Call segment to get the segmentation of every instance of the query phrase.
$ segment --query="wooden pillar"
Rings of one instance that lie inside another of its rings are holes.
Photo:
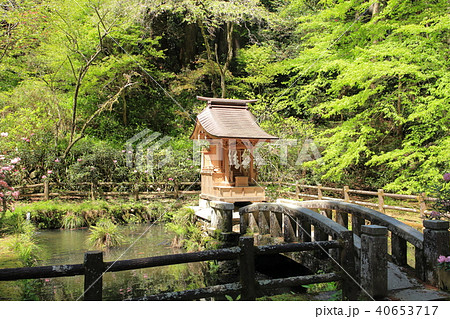
[[[84,280],[84,301],[102,301],[102,277],[104,269],[103,256],[103,251],[91,251],[84,254],[84,267],[85,271]]]
[[[382,189],[378,189],[378,201],[379,211],[384,214],[385,213],[384,204],[385,206],[384,199],[384,190]]]
[[[343,187],[344,201],[346,202],[350,202],[349,191],[349,186],[345,186]]]
[[[48,179],[45,179],[43,183],[44,185],[44,200],[47,201],[49,200],[49,183]]]
[[[421,193],[418,197],[419,206],[420,212],[420,217],[424,219],[426,217],[425,214],[427,208],[426,206],[425,199],[426,195],[425,193]]]
[[[318,200],[322,200],[323,199],[322,186],[321,184],[318,184],[317,190],[318,194]]]
[[[241,237],[239,241],[240,252],[239,257],[240,282],[242,287],[241,296],[241,300],[246,301],[252,301],[256,299],[256,291],[255,268],[255,258],[254,237]]]

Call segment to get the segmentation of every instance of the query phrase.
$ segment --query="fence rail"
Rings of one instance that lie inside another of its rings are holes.
[[[136,183],[128,182],[118,183],[110,182],[88,183],[81,183],[73,184],[72,187],[85,190],[64,190],[56,183],[51,182],[47,181],[38,184],[18,186],[14,188],[20,191],[19,199],[29,199],[48,200],[55,197],[67,199],[68,198],[87,198],[91,199],[117,197],[130,197],[139,200],[140,198],[165,197],[177,197],[182,194],[197,194],[201,193],[198,189],[200,182],[179,182],[171,184],[158,182],[152,183]],[[56,192],[51,190],[56,188]],[[192,191],[191,188],[197,188]],[[118,189],[126,189],[124,190],[116,190]],[[107,192],[105,189],[109,189]]]
[[[334,200],[347,202],[365,206],[377,208],[380,212],[385,213],[386,209],[409,212],[418,213],[423,217],[429,212],[427,208],[431,203],[436,201],[436,198],[428,197],[423,193],[417,195],[413,195],[386,193],[382,188],[375,191],[360,190],[350,189],[348,185],[341,188],[327,187],[320,185],[309,185],[289,183],[278,183],[279,186],[286,186],[294,188],[296,191],[288,191],[284,193],[295,197],[295,199],[308,198],[313,198],[321,200]],[[394,206],[385,204],[385,198],[389,198],[414,201],[417,208],[413,208],[400,206]],[[350,194],[373,196],[377,196],[377,203],[351,199]],[[324,196],[323,191],[337,193],[341,194],[341,197],[332,197]],[[300,190],[316,190],[314,195]]]
[[[284,252],[309,251],[327,248],[343,249],[346,245],[341,241],[328,241],[308,243],[293,243],[286,245],[254,246],[254,238],[246,235],[239,238],[239,245],[235,247],[189,253],[160,256],[110,262],[103,262],[103,252],[99,251],[86,252],[83,264],[52,266],[0,269],[0,281],[10,281],[22,279],[38,279],[42,278],[84,275],[84,300],[102,300],[102,273],[111,272],[195,262],[214,260],[239,260],[239,282],[232,283],[178,292],[172,292],[143,297],[137,300],[192,300],[210,297],[223,297],[228,294],[240,294],[242,300],[255,300],[257,293],[266,288],[291,287],[305,284],[341,281],[344,287],[346,283],[341,274],[332,272],[323,274],[291,277],[266,280],[259,281],[255,279],[255,256],[261,254],[272,254]],[[342,298],[348,298],[344,293]],[[348,291],[343,288],[343,292]]]

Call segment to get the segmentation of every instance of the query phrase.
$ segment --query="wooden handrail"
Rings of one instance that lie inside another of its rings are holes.
[[[109,262],[103,262],[103,252],[86,252],[84,264],[51,266],[12,268],[0,269],[0,281],[10,281],[22,279],[38,279],[42,278],[84,275],[85,279],[84,285],[85,289],[83,293],[85,300],[102,300],[101,277],[103,273],[153,267],[212,260],[227,260],[240,259],[241,277],[240,283],[234,283],[178,292],[168,293],[145,297],[140,300],[192,300],[210,296],[223,296],[231,292],[242,293],[242,300],[254,300],[256,291],[248,291],[248,287],[256,288],[260,283],[262,287],[286,287],[309,283],[316,283],[342,280],[341,276],[333,273],[309,276],[302,276],[280,279],[267,280],[259,282],[254,279],[254,267],[249,267],[246,263],[253,264],[256,254],[271,254],[289,251],[312,251],[327,248],[343,248],[343,243],[338,241],[290,244],[286,245],[254,246],[253,237],[240,237],[239,246],[228,248],[195,252]],[[246,272],[242,272],[242,269],[251,270]],[[94,284],[100,289],[94,289]]]

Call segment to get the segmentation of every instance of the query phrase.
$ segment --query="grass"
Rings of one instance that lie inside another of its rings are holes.
[[[100,219],[96,226],[91,226],[90,229],[89,242],[96,247],[102,248],[106,248],[119,246],[124,243],[124,237],[118,226],[108,219]]]
[[[166,212],[166,204],[159,202],[112,201],[99,200],[78,202],[74,201],[66,202],[68,201],[49,200],[23,204],[19,203],[16,207],[16,213],[23,216],[30,212],[31,219],[39,229],[54,229],[61,228],[72,229],[82,227],[88,227],[95,224],[102,218],[106,218],[111,219],[114,223],[123,224],[145,222],[155,220]]]

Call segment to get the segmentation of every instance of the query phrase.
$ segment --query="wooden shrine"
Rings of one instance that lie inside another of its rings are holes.
[[[202,145],[201,158],[201,199],[229,202],[260,202],[266,200],[264,187],[257,184],[257,168],[255,164],[254,149],[258,142],[269,142],[279,139],[262,130],[256,122],[255,118],[248,108],[248,104],[257,100],[244,100],[196,97],[200,100],[207,102],[207,106],[197,117],[196,125],[191,137]]]

